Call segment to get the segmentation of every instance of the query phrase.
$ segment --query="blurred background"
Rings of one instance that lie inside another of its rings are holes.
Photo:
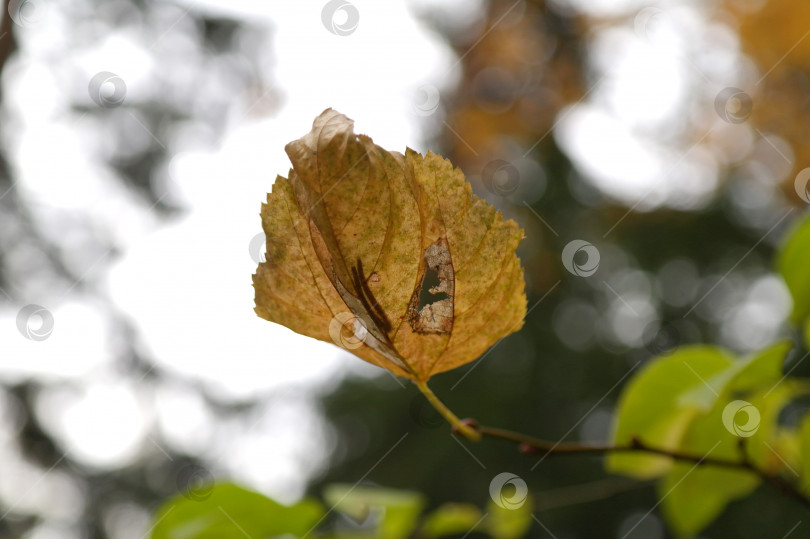
[[[486,503],[491,478],[506,470],[523,478],[536,499],[531,537],[669,537],[651,484],[606,475],[599,457],[554,457],[540,462],[494,440],[464,447],[412,386],[333,347],[256,318],[250,277],[265,252],[258,211],[277,174],[287,175],[285,144],[309,131],[313,119],[327,107],[337,108],[386,149],[440,152],[463,170],[476,192],[526,229],[519,253],[525,268],[530,309],[523,329],[497,344],[478,361],[432,379],[433,389],[460,415],[553,440],[606,440],[615,401],[627,378],[654,355],[684,343],[717,343],[743,354],[789,333],[790,296],[772,268],[773,249],[806,207],[810,177],[810,3],[774,0],[640,2],[635,0],[349,0],[281,1],[11,0],[4,7],[0,35],[0,537],[139,539],[149,532],[151,513],[165,498],[219,478],[233,480],[287,503],[336,481],[421,490],[434,506],[447,501]],[[703,537],[782,537],[807,515],[764,486],[751,497],[732,504]]]

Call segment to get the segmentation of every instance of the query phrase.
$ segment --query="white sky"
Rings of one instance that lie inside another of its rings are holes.
[[[350,36],[335,36],[323,28],[319,2],[235,2],[230,8],[273,29],[273,73],[284,104],[275,116],[264,117],[253,111],[250,96],[234,96],[238,117],[212,153],[180,148],[170,164],[165,189],[188,212],[165,225],[144,216],[137,200],[106,173],[88,149],[99,145],[76,134],[87,122],[64,111],[68,102],[45,59],[63,44],[56,38],[37,40],[39,33],[59,32],[59,18],[48,14],[21,39],[22,53],[10,66],[8,106],[18,110],[19,136],[13,141],[21,194],[31,202],[44,229],[58,238],[65,233],[56,220],[78,210],[92,216],[124,252],[111,265],[103,254],[95,268],[84,259],[78,273],[99,280],[139,331],[139,346],[155,366],[202,382],[220,398],[239,400],[270,392],[288,396],[251,425],[231,426],[237,436],[215,439],[205,426],[211,419],[197,396],[174,387],[151,387],[123,378],[112,369],[117,348],[111,341],[104,312],[91,300],[67,289],[63,297],[30,298],[27,302],[46,303],[56,322],[52,336],[41,342],[26,340],[17,332],[15,317],[20,306],[0,308],[1,377],[9,382],[29,377],[70,384],[45,393],[37,404],[46,425],[72,457],[96,468],[116,467],[130,462],[143,450],[161,450],[148,432],[156,425],[169,444],[193,453],[207,449],[215,471],[233,474],[283,500],[293,500],[323,455],[311,451],[313,437],[323,436],[318,417],[297,387],[337,383],[341,372],[375,372],[332,345],[306,338],[255,316],[251,275],[257,267],[247,247],[260,230],[259,209],[277,174],[286,174],[289,166],[283,145],[309,131],[313,119],[329,105],[354,118],[359,132],[370,133],[379,144],[403,151],[407,145],[422,150],[419,114],[413,111],[417,88],[424,84],[446,86],[454,59],[447,48],[413,19],[403,2],[355,2],[362,16],[357,30]],[[119,74],[127,83],[127,100],[140,100],[152,90],[143,81],[155,67],[136,39],[125,32],[109,38],[92,51],[77,51],[72,60],[89,74],[104,70]]]

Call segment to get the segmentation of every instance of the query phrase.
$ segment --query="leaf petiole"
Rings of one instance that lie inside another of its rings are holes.
[[[417,387],[423,394],[435,409],[450,423],[454,430],[462,435],[469,440],[477,442],[481,440],[482,436],[480,432],[462,421],[436,396],[428,386],[426,381],[414,381]]]

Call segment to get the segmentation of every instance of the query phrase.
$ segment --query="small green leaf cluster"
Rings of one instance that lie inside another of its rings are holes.
[[[785,372],[785,359],[795,344],[785,340],[745,357],[737,357],[729,351],[713,346],[685,346],[651,360],[630,381],[621,394],[615,421],[614,442],[618,445],[641,441],[646,445],[675,452],[738,461],[771,477],[778,477],[796,485],[800,492],[810,496],[810,413],[795,425],[780,423],[780,411],[800,397],[810,394],[810,384]],[[659,478],[658,487],[662,510],[676,533],[694,535],[718,517],[729,502],[749,494],[763,481],[761,476],[744,467],[733,469],[673,460],[664,456],[614,452],[606,461],[607,470],[643,479]],[[810,218],[805,218],[789,235],[777,258],[777,267],[791,294],[794,303],[791,321],[804,330],[802,348],[810,348]]]

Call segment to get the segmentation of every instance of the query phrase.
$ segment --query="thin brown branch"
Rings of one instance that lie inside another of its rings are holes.
[[[810,508],[810,499],[791,482],[779,475],[776,475],[758,467],[747,458],[741,445],[741,458],[737,460],[712,457],[705,455],[698,455],[656,447],[648,445],[638,438],[633,438],[629,444],[595,444],[547,441],[504,429],[478,425],[474,420],[466,419],[461,422],[476,430],[485,438],[500,439],[517,444],[520,451],[527,454],[538,454],[546,456],[571,455],[604,455],[612,453],[642,453],[658,455],[677,461],[693,463],[700,466],[712,466],[737,470],[753,474],[785,495],[793,499],[806,507]]]

